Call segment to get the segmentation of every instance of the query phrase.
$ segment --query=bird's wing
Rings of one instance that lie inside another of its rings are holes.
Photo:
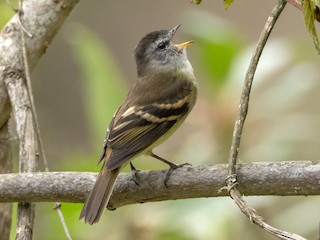
[[[143,106],[132,106],[123,111],[118,111],[120,117],[117,113],[114,117],[117,121],[113,120],[112,127],[110,127],[105,144],[105,149],[110,148],[111,152],[110,156],[107,160],[107,169],[112,170],[124,164],[130,158],[146,149],[154,143],[170,129],[175,125],[178,120],[183,118],[189,111],[190,106],[189,103],[189,95],[173,103],[151,104]]]
[[[106,136],[104,141],[103,150],[100,158],[98,162],[98,166],[102,160],[103,160],[106,155],[107,150],[108,148],[107,144],[110,133],[110,129],[112,129],[115,123],[115,121],[117,117],[116,117],[121,109],[122,108],[122,104],[116,111],[113,116],[106,133]]]

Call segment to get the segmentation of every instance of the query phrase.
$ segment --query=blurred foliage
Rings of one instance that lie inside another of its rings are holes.
[[[6,24],[15,13],[11,7],[10,7],[6,1],[0,1],[0,30]],[[11,1],[14,8],[17,8],[14,6],[17,6],[18,0],[14,1]]]
[[[302,9],[304,16],[305,23],[306,27],[310,34],[314,43],[315,47],[318,52],[319,55],[320,53],[320,45],[316,29],[315,25],[316,13],[318,10],[316,7],[320,8],[320,4],[318,0],[302,0]]]
[[[191,2],[198,5],[201,3],[201,0],[192,0]]]
[[[229,6],[233,3],[233,0],[224,0],[225,7],[226,9],[230,7]]]
[[[79,65],[79,70],[84,79],[83,86],[84,95],[86,104],[85,109],[87,113],[88,122],[93,138],[96,139],[100,137],[102,129],[105,131],[115,111],[119,106],[125,95],[126,89],[123,79],[113,60],[112,54],[104,47],[104,43],[93,33],[87,29],[78,25],[74,29],[73,37],[72,35],[71,45],[76,63]]]
[[[312,46],[298,40],[276,39],[271,38],[263,54],[254,80],[248,118],[245,127],[240,150],[240,162],[306,159],[318,159],[320,154],[318,133],[320,129],[320,110],[318,106],[320,86],[319,81],[320,70],[317,56],[312,54]],[[226,162],[242,85],[245,74],[255,43],[248,43],[243,35],[228,23],[199,10],[185,13],[185,23],[183,28],[196,42],[189,50],[189,56],[200,84],[200,94],[195,108],[177,134],[159,149],[176,162],[181,161],[189,162],[194,165],[222,163]],[[89,226],[77,220],[83,204],[63,203],[62,208],[68,227],[74,239],[143,240],[157,240],[250,239],[254,240],[275,239],[250,223],[229,198],[213,198],[209,199],[192,199],[126,206],[113,211],[107,211],[97,225]],[[74,58],[82,77],[82,88],[85,105],[84,109],[87,120],[87,126],[93,141],[101,141],[88,157],[72,152],[61,161],[62,169],[77,171],[100,170],[96,167],[97,153],[102,145],[101,133],[105,133],[113,113],[120,104],[127,91],[127,87],[110,51],[97,35],[84,26],[73,26],[69,39]],[[318,231],[319,197],[246,197],[247,201],[269,222],[279,228],[300,234],[309,239],[316,239]],[[64,239],[64,233],[52,203],[37,204],[35,235],[34,239]],[[144,157],[141,165],[147,169],[154,169],[155,162]],[[307,226],[300,221],[308,216]]]
[[[209,90],[213,96],[222,90],[220,88],[225,86],[232,66],[231,65],[238,54],[243,47],[243,36],[224,21],[218,18],[212,17],[211,15],[200,12],[189,12],[189,20],[191,28],[186,28],[189,33],[197,38],[196,43],[198,46],[196,53],[197,59],[201,66],[201,72],[204,73],[203,79]],[[202,21],[195,21],[200,18]]]

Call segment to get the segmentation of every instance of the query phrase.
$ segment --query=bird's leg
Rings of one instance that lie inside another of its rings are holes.
[[[188,163],[180,164],[176,164],[161,157],[157,155],[152,152],[151,152],[150,156],[151,156],[169,165],[169,169],[166,174],[164,181],[164,185],[167,187],[168,187],[167,184],[168,181],[170,176],[175,169],[180,168],[187,165],[192,165]]]
[[[132,177],[132,179],[137,186],[139,186],[137,173],[141,170],[136,169],[132,163],[130,161],[130,166]]]

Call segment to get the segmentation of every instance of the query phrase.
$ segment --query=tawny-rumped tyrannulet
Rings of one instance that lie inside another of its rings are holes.
[[[152,32],[143,37],[133,52],[136,62],[138,79],[129,92],[123,103],[118,109],[112,119],[107,132],[102,156],[100,162],[104,159],[104,163],[93,188],[88,196],[81,212],[80,219],[84,218],[85,222],[91,224],[98,222],[109,201],[116,179],[121,169],[139,155],[144,154],[154,157],[170,165],[168,172],[165,179],[165,185],[173,169],[181,166],[170,162],[154,154],[151,150],[167,139],[183,122],[195,104],[197,95],[197,85],[192,66],[187,57],[186,47],[193,42],[185,42],[181,44],[173,44],[171,41],[180,24],[171,30],[162,30]]]

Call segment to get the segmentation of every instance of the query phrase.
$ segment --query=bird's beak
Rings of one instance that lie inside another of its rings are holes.
[[[181,25],[181,24],[178,25],[174,27],[174,28],[169,31],[170,38],[172,38],[177,31]]]
[[[175,44],[175,46],[179,47],[177,48],[181,50],[183,49],[189,45],[195,42],[193,41],[186,41],[188,42],[184,42],[180,44]],[[181,25],[182,24],[179,24],[169,31],[170,38],[172,38],[177,31]]]
[[[180,44],[176,44],[181,47],[185,47],[195,42],[193,41],[186,41],[188,42],[184,42]]]

